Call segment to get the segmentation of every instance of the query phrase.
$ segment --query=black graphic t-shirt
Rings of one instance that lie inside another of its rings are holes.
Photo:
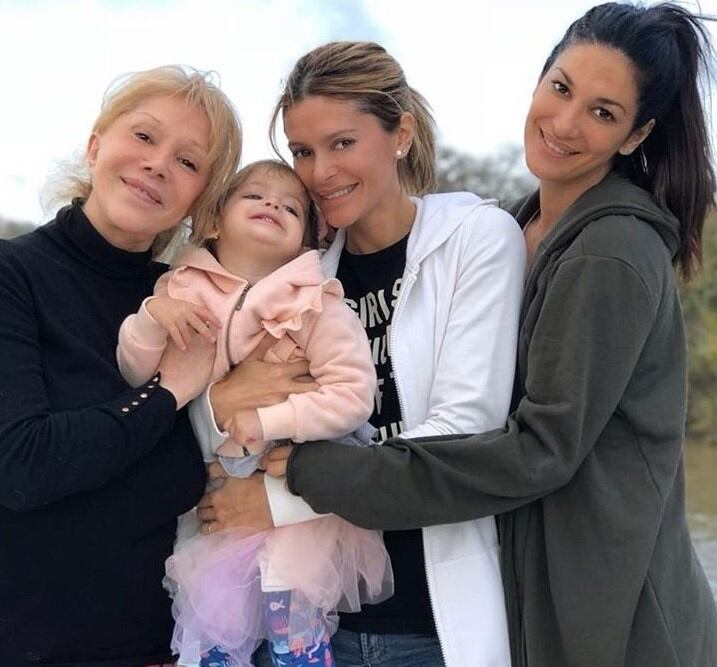
[[[389,342],[392,319],[399,293],[405,264],[408,235],[392,246],[371,254],[355,255],[344,249],[339,262],[337,277],[343,285],[347,304],[357,313],[368,336],[378,380],[373,412],[370,418],[371,424],[378,429],[381,440],[398,435],[403,430],[402,415],[392,368]],[[341,614],[340,624],[343,629],[359,632],[394,634],[435,634],[425,571],[422,536],[420,530],[384,531],[384,541],[392,562],[395,582],[395,595],[379,605],[364,605],[361,611],[355,614]]]

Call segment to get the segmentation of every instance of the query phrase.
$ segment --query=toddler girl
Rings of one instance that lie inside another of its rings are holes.
[[[286,438],[299,442],[342,436],[361,427],[371,414],[376,378],[368,343],[360,321],[344,303],[340,282],[324,277],[316,250],[317,220],[306,189],[291,168],[280,162],[267,160],[248,165],[234,177],[214,219],[195,221],[195,235],[203,244],[189,249],[174,269],[162,276],[138,313],[125,319],[119,334],[118,363],[126,380],[136,386],[153,377],[169,338],[182,349],[191,330],[217,342],[212,380],[216,380],[249,355],[267,335],[276,341],[264,357],[268,362],[306,358],[318,390],[289,396],[282,404],[237,413],[226,426],[231,436],[214,451],[207,442],[200,442],[206,461],[219,457],[227,471],[236,476],[250,476],[268,445]],[[263,638],[268,638],[274,665],[334,664],[328,638],[336,627],[336,610],[357,611],[361,603],[382,601],[392,593],[392,576],[388,557],[379,534],[356,527],[331,514],[312,521],[264,531],[237,529],[201,536],[194,516],[183,517],[174,554],[168,559],[166,583],[172,595],[175,626],[172,647],[182,662],[203,659],[203,664],[250,665],[251,655]]]

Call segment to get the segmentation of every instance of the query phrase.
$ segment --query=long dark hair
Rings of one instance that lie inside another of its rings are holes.
[[[671,211],[680,221],[680,248],[676,259],[686,280],[701,265],[703,223],[710,209],[714,206],[717,183],[711,157],[710,134],[702,100],[709,99],[709,86],[714,64],[714,53],[707,31],[700,20],[708,17],[696,15],[672,3],[662,3],[648,8],[613,2],[594,7],[570,26],[545,63],[541,77],[546,73],[561,52],[574,43],[592,43],[605,45],[621,51],[636,67],[639,104],[633,129],[639,128],[653,118],[656,125],[637,151],[628,156],[616,155],[613,167],[652,193],[658,203]]]

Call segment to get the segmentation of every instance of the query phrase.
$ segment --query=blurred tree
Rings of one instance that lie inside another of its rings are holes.
[[[681,287],[684,314],[687,326],[689,353],[689,390],[687,432],[691,440],[706,442],[717,444],[717,213],[713,212],[705,224],[703,239],[703,268],[690,283]]]
[[[28,232],[34,229],[34,225],[28,223],[12,221],[2,217],[0,217],[0,238],[8,239]]]
[[[438,192],[459,191],[473,192],[484,198],[495,198],[503,205],[513,199],[526,195],[536,188],[536,181],[524,165],[522,147],[514,145],[507,145],[491,156],[477,157],[446,147],[440,147],[437,155],[438,173]]]

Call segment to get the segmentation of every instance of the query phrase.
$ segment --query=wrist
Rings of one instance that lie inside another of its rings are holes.
[[[158,324],[155,316],[156,306],[158,297],[153,295],[144,299],[142,304],[142,308],[145,312],[148,317],[153,321]]]
[[[188,404],[195,394],[190,393],[190,388],[187,382],[183,380],[181,376],[167,371],[163,372],[161,370],[156,374],[159,379],[158,384],[172,394],[176,403],[176,410],[178,411]]]
[[[297,454],[301,447],[299,446],[292,447],[286,462],[286,470],[285,485],[290,494],[297,496],[301,495],[297,489],[295,483],[295,478],[293,474],[293,464]]]
[[[190,399],[185,393],[181,391],[181,387],[170,380],[162,378],[159,383],[159,385],[173,396],[176,404],[176,411],[178,411],[184,407],[188,403]]]
[[[209,406],[214,416],[214,420],[217,426],[223,430],[226,422],[231,416],[227,409],[225,402],[226,390],[226,380],[220,379],[212,384],[209,388],[208,395]]]
[[[166,344],[167,336],[167,331],[155,318],[150,309],[150,304],[158,297],[150,296],[145,299],[136,315],[132,320],[132,335],[142,341],[144,345],[154,347],[162,347]]]

